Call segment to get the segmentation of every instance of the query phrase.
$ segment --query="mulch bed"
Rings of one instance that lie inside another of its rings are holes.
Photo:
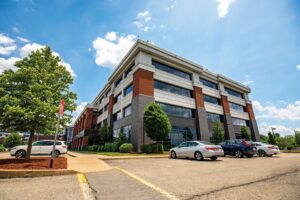
[[[50,169],[50,162],[51,158],[45,157],[34,157],[29,160],[23,159],[10,158],[6,159],[0,159],[0,169]],[[53,163],[53,168],[51,169],[67,169],[67,158],[63,157],[58,157],[60,158],[54,158]]]

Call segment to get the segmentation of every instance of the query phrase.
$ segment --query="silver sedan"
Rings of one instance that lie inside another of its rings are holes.
[[[224,156],[224,152],[221,146],[219,145],[215,145],[211,143],[204,141],[187,141],[182,143],[177,147],[170,149],[170,157],[174,159],[177,158],[193,158],[197,160],[202,160],[205,158],[211,158],[212,160],[216,160],[219,156]]]

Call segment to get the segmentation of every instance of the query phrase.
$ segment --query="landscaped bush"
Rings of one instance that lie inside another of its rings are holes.
[[[154,143],[150,144],[150,145],[152,149],[152,153],[162,153],[163,151],[163,145],[159,143],[157,144],[158,143]]]
[[[125,143],[123,144],[119,147],[119,151],[122,153],[130,153],[132,151],[133,147],[133,145],[129,143]]]
[[[93,146],[88,146],[87,150],[89,151],[93,151]]]
[[[99,152],[103,152],[104,150],[104,145],[98,145],[98,147],[97,151]]]
[[[152,153],[152,148],[150,144],[143,144],[145,145],[141,145],[141,149],[143,153]]]
[[[104,151],[107,152],[116,152],[118,150],[117,147],[118,144],[116,143],[105,143],[104,147]]]
[[[0,144],[0,152],[4,152],[6,150],[4,146]]]
[[[7,148],[11,148],[19,145],[22,143],[22,139],[20,135],[17,133],[13,133],[11,134],[7,137],[4,139],[3,146]]]

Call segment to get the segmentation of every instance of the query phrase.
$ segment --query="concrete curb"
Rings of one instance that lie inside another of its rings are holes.
[[[70,175],[76,174],[77,172],[73,170],[64,170],[58,169],[60,170],[0,170],[0,178],[27,178],[36,177],[51,176]]]
[[[99,158],[97,159],[104,160],[117,160],[132,159],[146,159],[161,158],[169,158],[169,155],[165,155],[161,156],[139,156],[125,157],[127,156],[121,157],[111,157],[103,158]]]

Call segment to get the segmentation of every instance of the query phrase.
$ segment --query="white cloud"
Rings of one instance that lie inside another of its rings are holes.
[[[18,36],[17,38],[21,41],[25,43],[27,43],[31,41],[25,38],[21,37]]]
[[[20,60],[20,58],[12,57],[11,57],[7,59],[3,58],[0,58],[0,74],[5,70],[6,70],[10,69],[16,71],[14,70],[18,70],[17,69],[14,65],[16,61]]]
[[[300,65],[297,65],[296,67],[300,72]]]
[[[97,39],[93,41],[93,47],[96,52],[96,56],[95,54],[96,59],[95,61],[97,65],[104,67],[114,68],[121,60],[136,41],[136,36],[131,34],[127,35],[121,36],[116,35],[116,37],[115,41],[111,41],[105,38],[97,37]]]
[[[149,11],[146,10],[146,11],[138,13],[137,15],[137,19],[141,19],[145,21],[150,21],[151,20],[151,16]]]
[[[105,35],[105,39],[109,40],[110,41],[115,41],[117,38],[117,33],[115,32],[109,32]]]
[[[139,21],[135,21],[132,23],[138,27],[138,28],[142,28],[144,25]]]
[[[147,26],[146,27],[145,25],[144,30],[146,33],[149,29],[149,27]]]
[[[254,82],[252,79],[251,80],[249,75],[246,75],[244,81],[241,83],[244,85],[249,86]]]
[[[219,17],[222,18],[223,18],[227,15],[229,7],[230,7],[230,3],[231,5],[234,1],[235,3],[235,0],[217,0],[218,6],[217,8]]]
[[[299,130],[300,128],[300,127],[296,128],[291,127],[287,127],[283,125],[273,124],[268,124],[265,122],[261,122],[259,125],[259,130],[260,134],[264,134],[265,135],[269,132],[271,132],[271,128],[275,128],[274,133],[278,133],[282,136],[287,135],[293,135],[295,130]]]
[[[76,109],[72,114],[73,117],[72,120],[71,124],[74,124],[77,118],[83,110],[88,103],[86,102],[81,102],[76,108]]]
[[[45,45],[41,45],[36,43],[29,43],[31,44],[26,44],[26,45],[19,49],[20,55],[23,58],[29,55],[32,51],[37,51],[35,50],[41,49],[45,47]]]
[[[14,40],[11,38],[2,34],[0,34],[0,54],[3,55],[9,55],[14,51],[17,49],[17,45],[15,44],[15,40]]]
[[[288,104],[284,107],[279,108],[271,104],[264,106],[258,101],[253,101],[252,103],[254,108],[256,112],[256,118],[260,119],[265,118],[270,118],[283,120],[287,120],[296,121],[300,120],[300,100],[298,101],[297,101],[292,104]]]
[[[151,20],[152,19],[151,14],[150,12],[146,10],[147,11],[140,12],[137,14],[136,19],[133,23],[137,28],[141,29],[145,32],[146,32],[150,29],[149,24]]]

